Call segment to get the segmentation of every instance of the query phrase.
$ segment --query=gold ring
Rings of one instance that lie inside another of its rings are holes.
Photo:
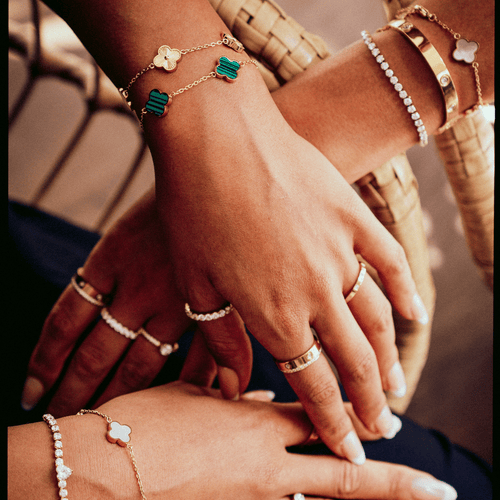
[[[160,354],[166,357],[179,349],[179,343],[170,344],[166,343],[162,343],[157,339],[146,331],[142,326],[137,333],[143,335],[150,343],[159,348]]]
[[[319,359],[322,349],[321,345],[319,340],[315,339],[313,346],[306,352],[300,356],[291,360],[285,361],[279,361],[275,359],[275,362],[281,372],[285,373],[294,373],[303,370]]]
[[[223,317],[229,314],[234,308],[232,304],[230,304],[224,308],[214,312],[210,313],[196,313],[191,310],[189,304],[185,302],[185,312],[188,317],[196,321],[210,321],[218,319]]]
[[[109,295],[103,294],[96,289],[86,281],[85,281],[81,275],[83,269],[79,268],[76,273],[71,279],[71,283],[76,292],[83,298],[90,303],[97,306],[102,307],[107,303],[109,299]]]
[[[346,303],[347,303],[351,301],[358,291],[361,285],[362,284],[366,274],[366,268],[365,264],[361,262],[360,265],[360,272],[359,272],[357,280],[355,284],[345,299]]]

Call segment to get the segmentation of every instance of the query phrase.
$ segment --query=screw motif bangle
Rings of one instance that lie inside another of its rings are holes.
[[[443,22],[437,18],[438,17],[420,5],[415,5],[400,10],[395,16],[399,19],[405,20],[409,15],[416,14],[430,22],[434,22],[444,30],[451,34],[455,41],[455,47],[452,56],[455,61],[470,64],[473,70],[477,95],[477,103],[463,113],[463,115],[471,114],[484,106],[478,68],[479,64],[476,59],[476,55],[479,49],[479,43],[474,41],[470,41],[452,29]],[[462,115],[459,115],[449,120],[436,132],[440,133],[451,127]],[[406,24],[412,29],[413,25],[407,22]],[[458,110],[458,99],[457,101],[457,112]],[[438,83],[442,84],[438,78]]]
[[[125,99],[128,99],[130,89],[135,82],[145,73],[152,69],[161,68],[168,72],[174,72],[177,68],[177,64],[181,59],[182,55],[222,45],[225,45],[239,53],[244,50],[244,46],[237,39],[226,33],[221,33],[221,39],[215,42],[210,43],[186,49],[179,50],[166,45],[161,46],[158,50],[158,54],[154,57],[153,62],[141,70],[133,77],[125,88],[120,88],[119,90]]]
[[[419,113],[417,111],[412,99],[403,88],[403,86],[394,74],[394,70],[390,69],[389,65],[372,39],[370,34],[365,30],[361,32],[363,40],[379,65],[386,75],[401,99],[411,117],[419,135],[420,146],[425,147],[428,143],[428,134]]]
[[[119,422],[115,421],[107,415],[96,410],[81,409],[76,415],[93,414],[97,415],[105,419],[108,425],[107,429],[106,438],[110,443],[120,445],[118,446],[126,447],[129,453],[132,463],[139,488],[142,500],[147,500],[144,490],[141,477],[138,468],[134,453],[133,448],[130,442],[130,435],[132,430],[129,426],[120,424]]]
[[[56,420],[51,414],[44,414],[42,418],[47,424],[52,433],[52,435],[54,442],[55,467],[59,490],[59,497],[64,500],[68,500],[67,482],[66,481],[71,475],[73,471],[69,467],[64,464],[61,436],[60,430]]]

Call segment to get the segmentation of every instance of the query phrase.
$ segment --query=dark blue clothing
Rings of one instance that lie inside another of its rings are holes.
[[[20,397],[30,354],[38,339],[44,319],[71,277],[82,264],[100,237],[96,234],[76,227],[60,219],[14,202],[9,202],[9,228],[7,268],[7,310],[7,332],[3,335],[5,352],[8,356],[7,405],[6,417],[8,425],[14,425],[41,420],[44,409],[55,388],[30,412],[23,411],[20,406]],[[403,416],[403,428],[393,440],[383,440],[363,443],[368,458],[407,465],[427,472],[455,487],[461,500],[492,500],[492,471],[490,466],[478,457],[449,441],[444,435],[436,431],[424,429]],[[249,389],[269,389],[274,391],[278,402],[296,401],[296,396],[283,375],[277,368],[268,352],[250,335],[254,351],[254,365]],[[181,339],[179,351],[171,355],[165,367],[155,381],[155,385],[177,379],[192,336],[188,334]],[[327,454],[331,453],[324,445],[292,450],[301,453]]]

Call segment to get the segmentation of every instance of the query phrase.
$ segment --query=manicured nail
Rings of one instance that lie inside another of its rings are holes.
[[[382,435],[385,439],[391,439],[398,433],[402,426],[402,422],[399,418],[392,414],[390,408],[386,405],[377,419],[376,424],[378,430]]]
[[[345,457],[353,463],[357,465],[361,465],[366,462],[366,458],[365,453],[361,443],[355,431],[350,431],[344,439],[343,444],[343,448]]]
[[[257,391],[253,391],[243,394],[241,397],[241,399],[249,400],[253,400],[267,402],[273,401],[275,397],[275,393],[273,391],[263,390],[255,390]]]
[[[426,325],[429,321],[429,317],[424,304],[421,298],[417,293],[416,292],[413,298],[414,307],[414,311],[418,318],[418,320],[421,324]]]
[[[21,398],[21,405],[24,410],[29,411],[33,409],[37,404],[43,395],[44,393],[44,388],[41,382],[37,378],[29,376],[26,380],[24,386]]]
[[[388,379],[390,387],[389,389],[392,394],[399,398],[403,397],[406,393],[407,389],[405,377],[401,364],[398,360],[391,369],[388,375]]]
[[[458,496],[456,491],[453,487],[446,483],[427,476],[422,476],[414,479],[412,483],[412,488],[417,492],[426,494],[440,500],[455,500]],[[422,498],[427,498],[427,496]]]

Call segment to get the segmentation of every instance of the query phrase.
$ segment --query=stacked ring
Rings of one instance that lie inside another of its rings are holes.
[[[202,314],[203,313],[196,313],[191,310],[189,304],[185,302],[185,312],[188,317],[196,321],[210,321],[218,319],[223,317],[229,314],[234,308],[232,304],[230,304],[224,308],[214,312]]]
[[[315,339],[313,346],[306,352],[300,356],[288,361],[279,361],[275,359],[275,362],[281,372],[286,373],[295,373],[303,370],[312,364],[319,359],[322,349],[321,345],[319,340]]]
[[[179,343],[170,344],[166,343],[162,343],[157,339],[147,332],[144,328],[140,328],[137,333],[143,335],[150,343],[159,348],[160,354],[166,357],[179,349]]]
[[[362,284],[366,274],[366,267],[364,263],[360,261],[360,272],[359,272],[357,280],[355,284],[348,295],[347,295],[345,299],[346,303],[350,302],[354,297],[358,291],[361,285]]]
[[[129,329],[120,323],[109,313],[108,309],[104,307],[101,312],[101,317],[114,331],[127,338],[133,340],[139,335],[139,333]]]
[[[86,281],[85,281],[81,275],[83,269],[79,268],[75,274],[71,279],[71,284],[77,293],[88,302],[99,307],[104,307],[109,300],[109,295],[106,295],[100,292],[91,285]]]

